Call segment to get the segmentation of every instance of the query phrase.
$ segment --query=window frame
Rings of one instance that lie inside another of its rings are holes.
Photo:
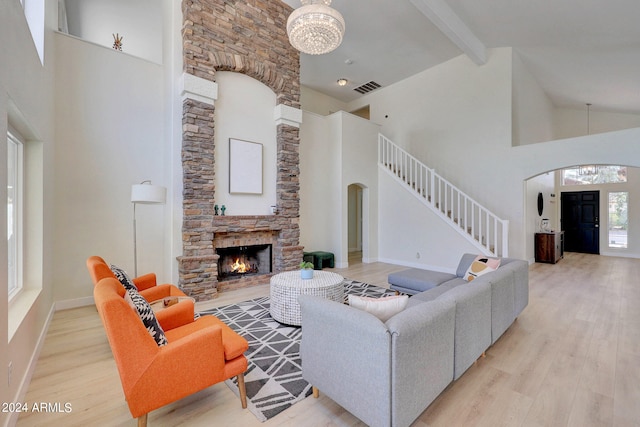
[[[581,165],[561,169],[560,178],[561,184],[564,186],[575,186],[573,185],[582,186],[596,185],[619,184],[625,184],[627,181],[627,167],[620,165]],[[591,176],[598,177],[602,169],[616,167],[620,170],[624,169],[624,179],[616,180],[606,180],[595,182],[582,181],[578,178],[585,176]],[[582,175],[577,171],[581,169],[587,169],[592,168],[595,170],[595,174],[587,175]],[[576,177],[574,182],[566,182],[570,179],[569,174],[575,172]]]
[[[617,191],[608,191],[607,194],[607,245],[609,249],[620,250],[626,250],[630,247],[628,245],[629,225],[628,216],[630,191],[624,190],[620,191],[616,190]],[[626,242],[624,246],[618,245],[612,245],[611,238],[611,202],[611,195],[625,193],[627,214],[626,229]]]
[[[19,133],[10,128],[7,133],[7,226],[8,274],[7,278],[8,284],[8,299],[10,303],[24,288],[24,194],[25,176],[24,178],[25,165],[24,150],[25,146],[24,139]],[[13,183],[15,186],[14,195],[14,201],[9,203],[10,190],[9,185]],[[16,237],[12,243],[9,238],[9,233],[10,221],[11,219],[11,231]],[[15,147],[15,153],[9,153],[10,147]],[[11,269],[11,258],[14,257],[14,265]],[[13,208],[10,216],[9,207]]]

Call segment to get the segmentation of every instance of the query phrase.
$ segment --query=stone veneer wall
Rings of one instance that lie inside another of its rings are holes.
[[[215,193],[214,118],[214,106],[203,102],[187,99],[183,103],[183,143],[182,154],[183,176],[183,255],[178,257],[180,285],[186,293],[198,300],[207,300],[217,295],[217,257],[213,243],[215,233],[239,232],[268,230],[278,232],[274,251],[274,272],[296,269],[302,258],[302,248],[299,244],[299,128],[285,124],[277,125],[277,215],[244,217],[230,217],[214,216]],[[299,65],[299,52],[290,46],[286,33],[286,20],[291,11],[289,6],[278,0],[183,0],[183,58],[185,72],[215,82],[216,71],[233,71],[243,73],[260,81],[275,91],[277,103],[296,108],[300,108]]]

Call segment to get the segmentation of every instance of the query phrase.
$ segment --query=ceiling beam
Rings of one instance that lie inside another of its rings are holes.
[[[486,63],[486,47],[454,12],[444,0],[410,0],[413,5],[435,25],[455,44],[478,65],[482,65]]]

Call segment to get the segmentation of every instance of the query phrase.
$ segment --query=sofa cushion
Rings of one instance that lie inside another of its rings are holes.
[[[454,337],[454,380],[458,379],[483,353],[492,344],[491,303],[491,285],[488,279],[489,275],[469,283],[459,278],[458,280],[463,283],[451,289],[439,297],[438,300],[450,299],[456,302],[456,319]]]
[[[513,271],[514,273],[515,314],[516,318],[524,309],[528,304],[529,300],[528,273],[529,266],[527,261],[508,258],[503,258],[500,269],[504,269],[507,271]]]
[[[216,317],[212,315],[203,315],[194,321],[173,329],[166,331],[167,341],[174,342],[188,336],[206,327],[220,327],[222,334],[222,343],[224,351],[224,357],[227,362],[243,355],[248,348],[248,341]]]
[[[466,281],[471,281],[478,277],[488,273],[496,270],[500,265],[500,259],[492,258],[482,255],[478,255],[474,260],[469,267],[465,273],[463,277]]]
[[[414,306],[414,305],[428,301],[432,301],[438,298],[452,289],[456,287],[465,284],[469,283],[461,278],[456,277],[456,278],[448,281],[439,286],[420,293],[415,295],[410,298],[409,306]]]
[[[486,276],[491,285],[492,329],[492,343],[495,343],[499,337],[503,334],[514,321],[516,316],[515,311],[515,271],[501,267],[492,274]]]
[[[422,292],[440,285],[443,283],[456,277],[455,275],[448,273],[413,268],[389,274],[388,281],[391,285],[391,288],[397,290],[411,294]]]
[[[149,303],[134,289],[127,289],[125,296],[125,300],[135,309],[143,324],[158,346],[163,346],[168,344],[164,331],[158,322],[156,317]]]
[[[122,284],[126,290],[132,289],[137,291],[137,288],[127,273],[122,269],[112,264],[110,268],[114,275]]]
[[[349,295],[348,300],[350,306],[370,313],[377,317],[382,321],[385,322],[391,317],[405,309],[409,299],[407,295],[401,295],[384,297],[378,298],[364,297],[353,295]]]

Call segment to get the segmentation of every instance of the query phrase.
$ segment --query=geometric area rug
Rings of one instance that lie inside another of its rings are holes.
[[[302,332],[300,327],[284,325],[271,318],[270,313],[269,296],[255,299],[200,312],[201,315],[213,314],[248,341],[249,348],[245,355],[248,361],[248,368],[245,374],[245,381],[248,408],[262,423],[310,395],[312,391],[311,385],[302,378],[300,353],[299,348]],[[374,297],[394,295],[396,291],[345,279],[345,303],[349,294]],[[235,394],[239,395],[236,377],[225,382]]]

